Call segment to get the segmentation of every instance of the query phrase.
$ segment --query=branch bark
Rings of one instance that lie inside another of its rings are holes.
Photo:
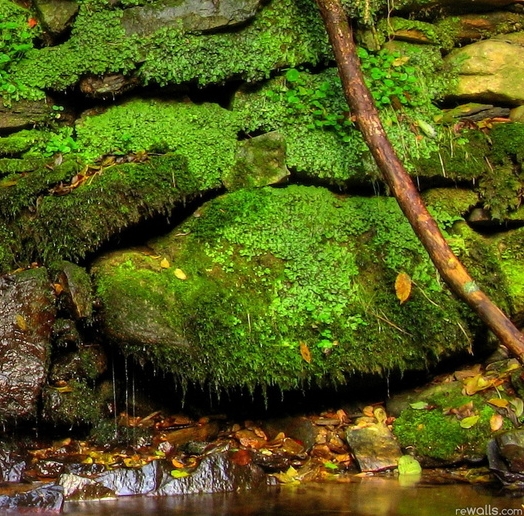
[[[412,180],[394,150],[386,135],[370,92],[365,84],[353,37],[352,29],[339,0],[316,0],[333,48],[346,99],[358,126],[388,186],[443,279],[455,295],[467,303],[519,361],[524,364],[524,336],[478,286],[452,251],[424,204]]]

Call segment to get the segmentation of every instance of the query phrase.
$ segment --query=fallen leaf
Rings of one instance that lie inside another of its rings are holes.
[[[408,300],[411,294],[412,284],[410,276],[406,272],[402,272],[398,274],[395,283],[395,289],[396,295],[400,302],[401,305]]]
[[[489,380],[485,378],[480,374],[468,379],[465,383],[465,393],[468,395],[472,395],[478,392],[486,389],[492,386],[494,380]]]
[[[517,418],[521,417],[524,411],[524,404],[523,400],[519,398],[516,398],[510,401],[510,402],[513,407],[513,410]]]
[[[503,423],[503,417],[499,414],[493,414],[490,419],[490,427],[492,432],[494,432],[498,430],[502,427]]]
[[[231,461],[235,464],[241,466],[245,466],[251,463],[252,461],[251,453],[247,450],[240,449],[232,453],[231,457]]]
[[[181,280],[186,280],[187,278],[187,276],[181,269],[177,268],[174,272],[175,277]]]
[[[423,401],[416,401],[418,402],[410,403],[410,407],[414,409],[415,410],[426,410],[429,406],[429,404],[427,402]]]
[[[16,324],[22,331],[26,331],[27,329],[27,324],[25,319],[23,315],[17,314],[15,317]]]
[[[488,403],[492,405],[500,408],[504,408],[508,406],[509,402],[507,399],[498,398],[495,398],[488,400]]]
[[[293,485],[299,484],[300,482],[297,477],[299,472],[291,466],[283,473],[273,473],[272,475],[280,482],[284,484]]]
[[[472,427],[477,424],[478,420],[479,422],[480,416],[478,415],[474,415],[476,416],[470,416],[465,418],[460,421],[460,426],[463,428],[467,429]]]
[[[409,455],[404,455],[399,458],[398,463],[398,471],[399,475],[419,475],[422,470],[420,463],[416,459]]]
[[[183,470],[175,469],[170,472],[171,476],[175,478],[183,478],[189,476],[189,474],[188,472]]]
[[[371,406],[365,406],[362,410],[364,416],[369,417],[374,417],[374,408]]]
[[[311,353],[306,343],[302,341],[300,343],[300,353],[304,361],[306,361],[309,365],[311,362]]]
[[[160,263],[160,266],[165,269],[166,269],[170,267],[170,265],[169,261],[165,258],[163,258]]]
[[[381,424],[385,423],[387,416],[386,412],[383,407],[378,407],[374,409],[374,416],[380,425]]]

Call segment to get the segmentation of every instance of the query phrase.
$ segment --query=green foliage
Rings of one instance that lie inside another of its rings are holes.
[[[420,90],[417,78],[416,68],[409,64],[409,58],[398,53],[383,49],[376,53],[372,53],[359,46],[357,53],[361,63],[361,67],[366,77],[366,82],[378,108],[391,105],[393,103],[397,103],[397,108],[401,106],[416,107],[421,103],[418,97]]]
[[[47,261],[59,259],[76,259],[84,257],[87,253],[94,250],[113,235],[123,230],[130,225],[158,213],[165,213],[186,195],[200,191],[198,180],[189,177],[186,166],[186,160],[179,156],[167,155],[160,157],[153,157],[145,163],[133,163],[113,166],[104,170],[67,195],[59,196],[47,196],[42,199],[38,208],[38,217],[31,223],[31,233],[37,253]],[[194,186],[195,190],[189,190],[188,185]],[[175,184],[179,178],[180,186]]]
[[[63,154],[67,154],[77,150],[79,146],[73,137],[73,129],[70,127],[63,127],[56,132],[51,134],[50,138],[45,142],[45,146],[43,149],[43,156],[52,156],[57,153]]]
[[[31,28],[28,22],[31,12],[8,0],[0,0],[0,97],[2,97],[5,104],[23,97],[42,97],[30,90],[23,82],[12,77],[10,73],[10,68],[15,64],[20,61],[29,50],[33,48],[33,39],[40,33],[38,28]]]
[[[137,99],[111,108],[101,115],[84,117],[76,126],[78,150],[88,161],[108,154],[123,154],[142,151],[153,153],[175,152],[187,159],[189,170],[193,177],[198,179],[202,188],[214,188],[218,186],[222,174],[230,170],[234,163],[238,129],[234,114],[214,104],[197,105],[183,102]]]

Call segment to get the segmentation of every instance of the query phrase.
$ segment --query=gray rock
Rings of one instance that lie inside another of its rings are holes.
[[[38,268],[0,277],[0,419],[20,418],[34,416],[39,395],[47,374],[47,364],[49,359],[51,331],[55,316],[54,300],[45,268]]]
[[[22,100],[12,102],[8,107],[0,103],[0,129],[2,129],[14,131],[42,124],[51,120],[54,115],[52,108],[54,102],[43,100],[38,101]]]
[[[237,25],[245,22],[254,17],[259,6],[260,0],[165,0],[152,5],[136,7],[125,10],[122,19],[123,27],[128,35],[137,34],[141,36],[149,35],[161,28],[179,28],[189,31],[208,31]]]
[[[26,491],[19,492],[12,494],[8,494],[0,495],[0,509],[27,511],[27,510],[36,511],[46,511],[61,512],[64,500],[63,491],[61,487],[53,484],[48,484]]]
[[[289,176],[289,171],[286,166],[286,142],[283,134],[276,132],[271,132],[240,142],[237,149],[236,163],[231,172],[223,178],[224,185],[230,190],[248,187],[261,187],[281,183]]]
[[[78,4],[74,1],[68,0],[35,0],[34,4],[36,8],[39,17],[45,29],[51,33],[51,35],[57,35],[61,33],[69,27],[79,8]]]

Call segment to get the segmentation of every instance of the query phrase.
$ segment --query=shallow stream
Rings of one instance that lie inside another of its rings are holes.
[[[202,516],[206,515],[221,516],[252,516],[275,515],[325,516],[332,515],[375,516],[442,516],[463,515],[486,516],[509,516],[524,515],[524,496],[514,496],[498,491],[466,484],[401,486],[396,478],[369,477],[346,483],[311,483],[295,486],[286,485],[239,493],[234,493],[157,498],[138,497],[96,502],[67,502],[64,507],[64,514],[79,516],[92,515],[107,516],[173,515]]]

